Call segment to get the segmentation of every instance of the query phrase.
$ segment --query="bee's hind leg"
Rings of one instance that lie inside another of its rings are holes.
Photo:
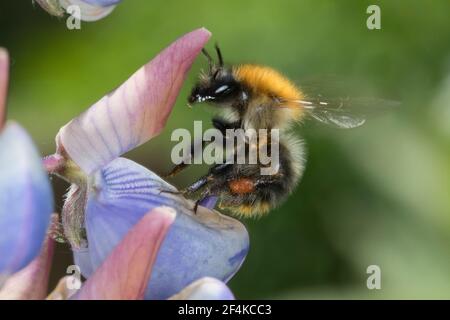
[[[194,193],[202,188],[207,184],[209,180],[209,176],[204,176],[186,188],[181,190],[161,189],[159,194],[164,193],[180,195],[188,195]]]
[[[200,194],[196,201],[193,209],[194,213],[198,213],[197,212],[198,207],[202,201],[208,197],[217,196],[220,192],[215,185],[218,181],[216,176],[212,173],[209,174],[202,177],[185,189],[187,194],[192,194],[202,189],[203,189]],[[225,166],[219,169],[223,169]]]
[[[165,193],[169,194],[180,195],[184,195],[185,193],[185,191],[183,190],[178,190],[164,189],[160,189],[159,192],[159,194]]]
[[[254,182],[254,186],[257,187],[262,187],[274,184],[280,183],[284,177],[284,176],[282,173],[278,173],[274,175],[261,176],[255,179]]]
[[[229,122],[219,117],[215,117],[212,121],[213,127],[217,129],[222,133],[224,141],[225,141],[226,131],[228,129],[238,129],[241,125],[240,121],[233,122]],[[169,178],[173,177],[188,167],[191,164],[185,161],[175,166],[170,170],[170,172],[164,175],[164,178]],[[196,142],[192,143],[190,152],[189,159],[193,159],[195,151],[195,146],[201,143],[201,147],[202,151],[206,146],[206,142],[202,140],[201,142]]]
[[[169,178],[173,177],[182,171],[189,166],[189,164],[184,162],[183,163],[176,165],[166,174],[164,174],[163,178]]]
[[[163,176],[165,178],[169,178],[173,177],[188,167],[191,163],[188,162],[189,160],[194,159],[195,150],[196,146],[197,145],[201,144],[201,150],[203,150],[207,142],[203,141],[199,142],[198,141],[192,143],[189,155],[189,158],[185,160],[181,163],[179,164],[174,166],[168,173]]]
[[[199,200],[196,200],[193,208],[194,214],[197,214],[197,211],[199,206],[202,202],[204,200],[208,198],[208,197],[217,196],[215,193],[213,193],[209,188],[203,191],[198,199]]]
[[[181,190],[163,189],[159,189],[160,193],[165,193],[181,195],[187,195],[192,194],[196,192],[202,188],[210,181],[210,177],[208,176],[203,176],[203,177],[199,179],[189,186],[188,187]]]

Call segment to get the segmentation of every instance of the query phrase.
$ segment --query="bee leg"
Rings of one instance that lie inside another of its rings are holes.
[[[201,200],[201,199],[197,200],[196,199],[193,209],[193,211],[196,216],[198,208],[198,207]]]
[[[174,166],[170,171],[170,172],[162,176],[165,178],[170,178],[176,175],[188,167],[191,163],[187,163],[186,161]],[[191,149],[190,151],[189,160],[194,158],[195,148],[195,146],[198,144],[194,142],[194,143],[191,144]],[[201,149],[203,150],[206,144],[206,142],[205,141],[201,141]]]
[[[216,168],[216,170],[223,170],[229,166],[224,165],[220,165],[212,167],[209,174],[204,176],[185,189],[187,194],[191,194],[196,192],[206,187],[201,193],[199,197],[198,197],[196,201],[193,209],[194,213],[197,213],[198,206],[204,199],[210,196],[214,196],[221,192],[217,189],[218,185],[216,184],[220,179],[212,173],[212,169]]]
[[[204,176],[196,181],[185,189],[186,191],[186,193],[190,194],[194,193],[204,187],[211,179],[210,175],[208,175]]]
[[[178,195],[183,195],[187,192],[184,190],[174,190],[164,189],[160,189],[159,192],[159,194],[164,193]]]
[[[280,182],[280,181],[283,177],[283,174],[279,173],[276,173],[278,174],[267,176],[260,176],[259,178],[255,179],[254,184],[255,187],[259,187],[268,185]]]
[[[195,203],[194,208],[193,207],[194,214],[197,214],[198,207],[202,201],[209,197],[216,195],[208,188],[209,189],[204,190],[201,194],[199,198]]]
[[[181,190],[174,190],[164,189],[160,190],[160,194],[163,193],[173,194],[178,195],[185,195],[193,193],[204,187],[208,182],[210,177],[206,176],[198,180],[194,183],[185,189]],[[211,195],[209,190],[204,190],[206,191],[203,191],[200,197],[195,201],[193,209],[195,215],[197,213],[198,207],[202,200]]]
[[[163,175],[164,178],[170,178],[176,175],[189,166],[190,165],[186,163],[182,163],[173,167],[168,173]]]
[[[225,163],[221,164],[218,164],[211,167],[210,166],[209,173],[211,178],[216,174],[224,173],[225,172],[230,169],[234,165],[231,163]]]
[[[211,175],[207,175],[202,177],[186,188],[181,190],[174,190],[164,189],[160,190],[160,193],[179,194],[185,195],[194,193],[204,187],[208,182],[212,180],[212,176]]]
[[[221,132],[223,136],[223,140],[225,140],[226,132],[227,129],[233,129],[240,128],[241,124],[240,121],[234,122],[229,122],[220,118],[216,117],[212,121],[213,126]],[[170,178],[176,175],[188,167],[190,164],[186,162],[177,165],[172,168],[169,173],[166,174],[162,177],[166,178]],[[191,147],[190,154],[190,159],[193,159],[195,148],[196,143],[193,143]],[[207,142],[203,141],[201,146],[202,150],[203,150]]]
[[[186,188],[182,190],[178,191],[179,190],[170,190],[168,189],[164,190],[160,190],[160,193],[181,194],[185,195],[186,194],[191,194],[196,192],[202,188],[211,181],[215,180],[214,175],[214,174],[218,173],[227,169],[232,165],[228,163],[223,163],[225,164],[220,164],[212,167],[209,174],[202,177]]]

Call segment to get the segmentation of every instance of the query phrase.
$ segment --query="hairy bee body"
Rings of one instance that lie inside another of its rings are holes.
[[[263,129],[276,128],[283,130],[288,129],[292,123],[301,119],[303,114],[301,109],[290,101],[298,101],[303,99],[303,94],[292,82],[277,71],[269,67],[251,64],[237,65],[232,67],[226,71],[220,71],[223,73],[229,73],[234,80],[241,86],[244,97],[231,103],[232,108],[225,109],[225,113],[232,113],[228,116],[235,121],[241,120],[243,129],[253,128],[256,129],[265,128]],[[283,108],[278,107],[283,100]]]
[[[299,121],[302,115],[302,110],[295,104],[291,101],[298,101],[303,99],[303,93],[292,82],[277,71],[269,67],[259,65],[245,64],[243,65],[233,66],[231,70],[236,80],[242,83],[253,98],[249,103],[243,118],[251,120],[264,128],[270,127],[281,128],[285,128],[294,121]],[[270,119],[263,120],[262,122],[258,122],[258,113],[265,110],[267,115],[271,115]],[[287,110],[279,107],[280,101],[284,101],[284,106],[290,108]]]
[[[273,175],[263,176],[260,172],[261,164],[234,164],[226,167],[219,172],[212,168],[208,174],[212,177],[207,188],[207,195],[215,195],[219,197],[219,207],[230,211],[236,215],[245,217],[254,216],[259,216],[267,213],[285,200],[288,195],[294,190],[300,178],[304,168],[303,147],[301,140],[294,136],[285,136],[279,143],[280,151],[279,168],[277,173]]]
[[[304,150],[301,140],[289,132],[293,125],[307,117],[336,128],[345,129],[356,128],[364,124],[368,115],[399,105],[399,101],[371,98],[340,98],[324,99],[321,95],[307,97],[294,83],[272,68],[266,66],[251,64],[244,64],[225,67],[220,49],[216,46],[218,63],[214,62],[210,55],[203,49],[209,63],[208,72],[201,74],[188,99],[189,104],[206,102],[223,110],[223,117],[213,119],[213,126],[223,133],[228,130],[252,132],[249,139],[245,138],[246,157],[250,158],[252,150],[278,146],[279,155],[268,160],[263,156],[256,161],[238,162],[225,159],[226,163],[212,166],[207,174],[186,189],[188,195],[201,191],[196,206],[204,199],[211,200],[211,197],[218,197],[220,206],[239,216],[258,216],[268,212],[282,202],[292,192],[302,176],[304,164]],[[187,163],[182,163],[174,168],[169,175],[175,174],[186,167]],[[227,147],[226,150],[240,151],[242,147]],[[269,132],[271,137],[264,135],[264,131]],[[223,141],[231,141],[226,135]],[[272,170],[275,162],[278,170]],[[279,135],[272,136],[272,132]]]
[[[235,215],[245,217],[254,217],[264,215],[284,201],[296,187],[303,172],[304,166],[304,154],[303,145],[300,139],[292,137],[288,139],[286,138],[281,139],[279,144],[280,150],[280,155],[278,172],[274,175],[264,176],[260,173],[261,164],[233,164],[224,168],[216,169],[218,167],[212,167],[208,174],[193,184],[194,188],[188,188],[189,193],[197,191],[197,182],[203,180],[206,182],[202,191],[199,198],[200,200],[210,196],[217,196],[219,208],[228,210]]]
[[[303,172],[304,162],[304,154],[303,145],[300,139],[289,133],[292,124],[302,119],[303,113],[301,108],[291,102],[303,99],[303,94],[292,82],[275,70],[265,66],[246,64],[233,66],[229,68],[224,67],[221,54],[217,47],[219,64],[215,65],[209,55],[205,52],[210,64],[208,72],[201,75],[188,100],[190,104],[202,102],[207,102],[220,108],[224,111],[224,118],[213,118],[213,125],[218,129],[224,131],[228,129],[256,129],[279,130],[280,134],[278,143],[279,153],[279,165],[276,173],[269,175],[261,175],[261,168],[267,165],[259,161],[255,164],[241,164],[237,163],[212,166],[207,174],[186,189],[188,193],[200,192],[198,200],[213,196],[219,197],[219,207],[230,211],[235,215],[247,217],[251,217],[263,215],[281,203],[293,191],[300,179]],[[171,175],[179,171],[180,165],[171,171]],[[258,148],[262,142],[258,137]],[[266,141],[262,143],[272,143]]]

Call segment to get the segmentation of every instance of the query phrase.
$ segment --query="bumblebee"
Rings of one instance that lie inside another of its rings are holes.
[[[277,71],[267,66],[248,64],[235,65],[228,67],[224,65],[223,56],[216,44],[217,63],[204,48],[203,52],[208,61],[209,66],[207,72],[202,72],[188,99],[189,106],[199,103],[208,103],[222,110],[222,116],[213,118],[212,125],[224,134],[229,129],[279,130],[280,134],[278,139],[279,157],[278,171],[274,174],[266,175],[261,174],[261,168],[268,165],[259,161],[255,164],[228,162],[211,166],[207,174],[202,177],[183,191],[186,195],[198,194],[196,205],[203,203],[206,199],[218,199],[219,208],[226,209],[236,216],[250,217],[263,215],[283,202],[294,190],[304,172],[305,154],[302,140],[291,133],[292,126],[307,117],[342,128],[353,128],[362,125],[366,119],[353,113],[343,99],[336,101],[327,101],[309,98],[291,81]],[[173,176],[188,166],[186,162],[174,167],[168,176]],[[270,139],[257,139],[257,149],[263,144],[272,145]],[[256,146],[246,145],[246,151],[250,150]]]

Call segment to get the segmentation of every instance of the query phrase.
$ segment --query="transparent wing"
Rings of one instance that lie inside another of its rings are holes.
[[[371,98],[346,98],[326,99],[319,96],[316,98],[308,98],[304,100],[291,101],[290,104],[295,103],[301,108],[303,108],[308,116],[323,123],[339,128],[348,129],[358,127],[364,124],[367,118],[387,110],[400,104],[399,102],[390,100]]]

